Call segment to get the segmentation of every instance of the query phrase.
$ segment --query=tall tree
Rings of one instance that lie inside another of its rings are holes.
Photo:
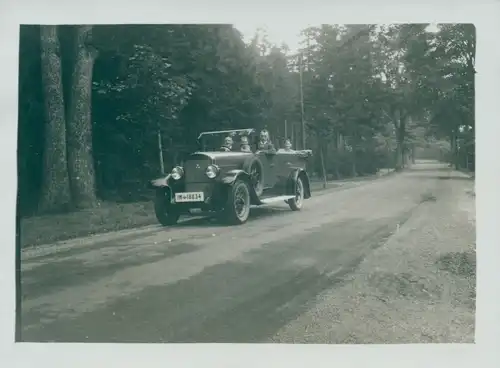
[[[46,120],[44,154],[44,164],[42,189],[39,206],[39,210],[43,212],[66,209],[71,203],[71,198],[67,163],[66,142],[66,127],[64,101],[63,97],[62,76],[59,41],[58,37],[57,26],[48,25],[40,27],[41,47],[42,82],[44,87],[45,110]]]
[[[46,97],[42,98],[38,45],[33,45],[32,39],[40,40],[39,32],[24,32],[21,43],[22,61],[20,65],[20,173],[23,177],[20,192],[39,193],[41,176],[38,141],[32,136],[41,136],[38,125],[41,106],[50,104],[46,138],[43,199],[39,198],[40,208],[65,207],[57,203],[69,203],[68,174],[59,168],[68,167],[71,192],[78,207],[92,207],[98,199],[141,198],[139,188],[160,170],[160,148],[164,154],[166,170],[182,159],[182,155],[195,148],[195,139],[200,131],[242,127],[269,128],[274,138],[300,137],[301,112],[297,55],[290,55],[285,48],[273,45],[262,32],[247,46],[238,31],[229,25],[117,25],[111,26],[73,26],[53,28],[61,37],[47,37],[43,47],[44,73],[43,82]],[[370,173],[380,167],[387,167],[396,157],[401,168],[412,146],[426,146],[420,130],[425,127],[427,134],[446,139],[454,145],[456,156],[472,155],[474,139],[474,29],[468,25],[449,24],[433,34],[425,31],[426,25],[402,25],[383,27],[355,25],[310,27],[304,31],[303,95],[308,147],[316,152],[316,171],[320,173],[323,160],[327,171],[338,176]],[[63,96],[60,85],[61,63],[63,70]],[[73,47],[74,57],[69,57],[65,52]],[[67,166],[64,156],[54,152],[67,152]],[[61,139],[66,124],[66,142]],[[53,190],[57,181],[63,190]],[[54,179],[57,175],[66,175],[62,180]],[[59,56],[57,40],[63,53]],[[93,94],[89,86],[93,80]]]
[[[413,120],[421,115],[425,107],[422,103],[420,84],[419,78],[425,77],[429,72],[425,68],[425,63],[421,63],[425,57],[425,48],[417,50],[415,58],[415,50],[419,47],[426,44],[426,24],[412,24],[410,25],[393,25],[380,27],[377,31],[377,42],[378,54],[377,63],[378,73],[384,86],[384,91],[383,95],[385,102],[380,105],[383,112],[386,116],[390,117],[394,125],[397,143],[396,156],[396,169],[401,169],[407,161],[408,153],[407,136],[409,127],[413,125]],[[411,58],[413,63],[408,62]]]
[[[309,130],[315,139],[319,153],[324,155],[326,161],[332,156],[333,170],[337,177],[340,173],[340,163],[338,159],[345,142],[349,152],[343,155],[349,162],[351,175],[356,175],[358,171],[357,161],[365,155],[367,149],[374,149],[371,141],[379,124],[375,113],[380,86],[376,79],[372,58],[373,45],[370,39],[371,26],[360,25],[336,26],[324,25],[317,28],[310,28],[304,32],[309,38],[314,36],[314,44],[310,41],[303,52],[308,54],[308,66],[306,70],[304,82],[306,112]],[[333,148],[332,154],[326,152],[329,147]]]
[[[75,206],[81,208],[94,207],[97,203],[95,184],[95,174],[92,150],[92,130],[91,101],[93,66],[98,52],[92,45],[92,26],[88,25],[76,26],[75,49],[75,59],[72,77],[71,94],[68,112],[68,165],[70,176],[70,180]]]
[[[473,24],[448,24],[439,26],[439,32],[435,34],[432,50],[429,54],[429,59],[433,60],[436,66],[433,79],[428,82],[428,89],[433,92],[433,100],[430,109],[432,113],[431,126],[434,134],[447,136],[451,146],[454,165],[458,168],[459,164],[458,140],[465,131],[468,136],[474,137],[474,93],[475,87],[474,83],[475,75],[475,29]],[[466,147],[473,147],[472,144]]]

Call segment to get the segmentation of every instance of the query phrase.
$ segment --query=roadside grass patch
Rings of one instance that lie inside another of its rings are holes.
[[[456,275],[471,278],[476,276],[476,257],[475,252],[451,252],[440,256],[436,262],[438,267],[442,270],[450,272]]]
[[[366,181],[371,181],[385,177],[387,177],[396,172],[394,169],[389,168],[385,168],[379,170],[376,174],[368,175],[353,177],[348,177],[343,179],[339,179],[327,180],[326,187],[327,188],[323,188],[324,182],[322,178],[317,176],[311,176],[310,181],[311,187],[311,191],[317,192],[333,188],[342,187],[349,184],[358,183]]]
[[[20,220],[20,243],[21,247],[40,245],[74,238],[87,236],[114,231],[150,225],[157,223],[152,202],[144,202],[120,204],[107,202],[103,202],[100,206],[95,208],[62,214],[29,217]]]
[[[383,294],[383,296],[390,298],[398,297],[410,299],[428,300],[431,299],[440,298],[443,291],[439,285],[432,286],[428,285],[426,278],[407,273],[403,273],[375,272],[370,275],[368,279],[369,284]],[[384,301],[382,296],[380,300]]]
[[[473,310],[476,308],[476,256],[475,251],[468,251],[466,252],[450,252],[443,255],[437,259],[436,264],[438,268],[442,270],[463,278],[467,280],[469,286],[468,287],[469,291],[463,290],[462,295],[457,296],[456,304],[462,304]]]

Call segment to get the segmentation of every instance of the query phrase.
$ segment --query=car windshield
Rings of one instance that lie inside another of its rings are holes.
[[[207,152],[208,151],[226,151],[239,152],[251,149],[251,140],[250,135],[253,131],[246,129],[248,130],[234,130],[230,131],[208,132],[201,133],[198,139],[200,146],[200,150]]]

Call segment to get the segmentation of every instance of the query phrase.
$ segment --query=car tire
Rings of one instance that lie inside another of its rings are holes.
[[[262,163],[256,158],[252,158],[246,162],[243,166],[243,170],[250,175],[250,180],[256,195],[259,197],[262,195],[264,188],[264,172]],[[255,180],[254,173],[258,175],[258,180]]]
[[[294,211],[300,211],[302,207],[304,198],[304,185],[303,180],[299,177],[298,177],[295,183],[295,198],[288,200],[288,204],[291,210]]]
[[[250,189],[249,184],[245,181],[241,180],[237,180],[228,190],[228,195],[224,211],[225,218],[227,222],[231,224],[236,225],[242,224],[246,222],[249,216],[250,210]]]
[[[179,211],[176,210],[175,205],[171,204],[167,196],[167,193],[164,189],[156,190],[156,194],[154,202],[154,208],[156,217],[162,226],[168,226],[175,225],[178,221],[180,215]]]

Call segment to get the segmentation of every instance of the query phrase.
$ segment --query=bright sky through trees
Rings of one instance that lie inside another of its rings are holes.
[[[250,23],[237,23],[233,25],[243,34],[245,42],[247,42],[251,40],[259,29],[263,29],[267,34],[270,42],[280,45],[285,42],[289,48],[291,53],[295,53],[300,47],[300,43],[301,39],[300,32],[304,29],[312,25],[307,23],[300,24],[294,23],[266,24]]]
[[[299,24],[294,22],[294,23],[265,24],[246,22],[240,22],[233,24],[243,35],[245,42],[249,42],[254,36],[259,29],[263,29],[267,34],[270,42],[280,45],[284,43],[288,46],[292,54],[297,52],[300,47],[301,38],[300,33],[302,30],[313,25],[306,22]],[[435,24],[432,24],[426,29],[430,32],[436,32],[438,29]]]

